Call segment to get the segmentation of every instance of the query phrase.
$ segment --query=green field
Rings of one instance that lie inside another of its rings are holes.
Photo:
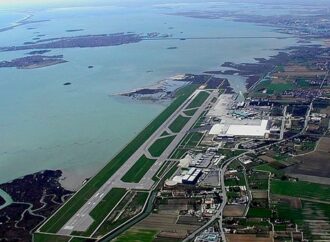
[[[236,174],[238,179],[234,178],[229,178],[225,179],[225,186],[246,186],[246,183],[244,175],[242,172],[239,172]]]
[[[96,240],[90,239],[81,238],[77,237],[73,237],[70,241],[71,242],[89,242],[94,241]]]
[[[170,135],[167,131],[164,131],[161,135],[161,136],[165,136]]]
[[[155,157],[159,157],[173,140],[174,140],[175,136],[167,136],[169,137],[161,138],[157,140],[149,147],[149,151],[151,155]]]
[[[304,233],[304,237],[310,241],[322,240],[322,237],[319,236],[323,234],[328,234],[328,230],[330,218],[330,204],[315,203],[317,202],[302,201],[302,208],[296,208],[292,207],[287,203],[283,202],[279,202],[273,205],[276,211],[275,218],[279,218],[283,220],[289,220],[299,225],[299,229],[303,229]],[[327,238],[323,238],[324,241]],[[321,224],[317,222],[321,222]]]
[[[171,159],[179,159],[183,157],[189,149],[183,149],[179,148],[175,150],[171,155]]]
[[[100,227],[97,231],[95,235],[96,236],[103,236],[105,235],[120,225],[124,223],[131,218],[135,216],[138,212],[135,213],[131,211],[141,211],[148,197],[149,193],[145,192],[137,192],[131,201],[127,205],[127,201],[122,200],[122,202],[118,205],[119,209],[116,208],[117,212],[116,215],[118,215],[118,212],[124,207],[126,207],[128,212],[127,214],[123,213],[122,213],[120,217],[119,216],[115,222],[114,219],[112,219],[106,220]],[[116,217],[115,215],[113,218]]]
[[[271,210],[267,208],[250,208],[248,212],[247,217],[252,218],[270,218],[271,216]]]
[[[187,109],[200,107],[205,101],[208,97],[209,97],[210,93],[203,91],[199,92],[198,94],[191,102],[188,106]]]
[[[229,159],[233,157],[237,156],[245,152],[246,151],[241,150],[237,150],[225,149],[220,149],[216,152],[220,155],[224,155],[226,158],[224,159]]]
[[[157,234],[158,232],[154,230],[128,230],[128,231],[118,237],[113,241],[118,242],[129,242],[127,241],[136,242],[152,242]]]
[[[253,171],[252,173],[248,175],[249,188],[253,190],[268,190],[268,187],[269,173],[268,173],[261,171]]]
[[[189,133],[185,138],[181,144],[181,145],[186,146],[197,146],[199,142],[203,136],[203,133],[197,132],[191,132],[193,133]]]
[[[269,172],[273,174],[277,177],[280,177],[285,173],[281,171],[266,163],[266,164],[259,165],[254,167],[254,169],[260,171],[264,171]]]
[[[79,190],[76,194],[57,211],[52,218],[47,221],[40,229],[41,232],[55,233],[59,231],[64,225],[83,205],[109,178],[115,173],[136,150],[156,131],[163,122],[167,120],[170,115],[195,91],[198,85],[187,85],[179,90],[176,94],[176,99],[155,119],[140,133],[120,152],[94,177],[87,182],[83,188]]]
[[[33,241],[36,242],[67,242],[69,241],[71,237],[62,236],[56,235],[43,234],[39,233],[35,233],[33,237]]]
[[[164,162],[162,166],[159,169],[152,179],[156,182],[160,180],[158,179],[163,175],[166,170],[171,164],[171,162],[167,161],[165,162]]]
[[[293,181],[272,180],[271,183],[271,192],[275,194],[290,196],[303,198],[314,199],[329,201],[330,201],[330,186],[326,185],[316,184],[318,183],[312,183],[301,181],[291,182]]]
[[[193,116],[197,110],[197,108],[193,109],[185,111],[184,110],[184,114],[186,114],[188,116]]]
[[[169,128],[172,132],[177,133],[181,131],[182,129],[187,123],[190,119],[189,117],[184,117],[180,115],[181,116],[179,116],[173,121],[174,122],[170,124]]]
[[[273,94],[282,93],[282,92],[287,90],[291,90],[295,88],[295,86],[292,82],[280,83],[274,83],[269,80],[265,80],[267,81],[263,81],[258,84],[255,89],[256,90],[258,91],[263,89],[267,89],[267,94]]]
[[[123,175],[122,181],[127,182],[132,182],[137,183],[142,179],[145,174],[150,168],[154,163],[157,160],[153,159],[149,159],[144,155],[139,158],[139,159],[127,172],[124,176]]]

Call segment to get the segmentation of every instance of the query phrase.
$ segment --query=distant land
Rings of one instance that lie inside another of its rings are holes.
[[[65,60],[63,60],[63,55],[44,56],[42,55],[32,55],[34,56],[30,56],[19,58],[14,59],[10,61],[1,61],[0,64],[0,68],[16,67],[18,69],[32,69],[44,67],[59,64],[68,62]]]

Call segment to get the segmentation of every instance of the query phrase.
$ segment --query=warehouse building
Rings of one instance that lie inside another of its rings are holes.
[[[268,125],[269,121],[267,120],[261,120],[260,124],[258,125],[250,124],[244,125],[246,124],[235,124],[231,125],[221,124],[214,124],[209,133],[211,135],[216,135],[220,137],[224,136],[225,137],[231,136],[242,137],[258,137],[265,138],[270,133]]]

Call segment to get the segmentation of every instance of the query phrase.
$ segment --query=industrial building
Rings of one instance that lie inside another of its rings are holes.
[[[191,168],[187,173],[187,174],[182,177],[182,183],[184,184],[188,184],[192,185],[196,184],[196,183],[201,175],[202,175],[202,173],[201,169],[193,168]]]
[[[220,137],[218,138],[225,137],[230,137],[234,136],[245,137],[260,137],[265,138],[270,131],[269,132],[268,125],[269,121],[267,120],[261,120],[260,124],[259,125],[251,124],[235,124],[231,125],[221,124],[214,124],[209,133],[211,135],[216,135]]]

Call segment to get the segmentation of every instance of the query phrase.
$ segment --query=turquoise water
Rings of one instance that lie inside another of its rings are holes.
[[[4,191],[5,190],[0,189],[0,195],[5,201],[6,202],[2,205],[0,205],[0,210],[5,207],[11,204],[13,201],[10,195]]]
[[[0,182],[4,182],[26,174],[45,169],[63,169],[67,177],[65,184],[75,187],[85,178],[92,175],[99,169],[165,107],[167,103],[143,103],[116,96],[114,94],[149,85],[178,74],[187,73],[200,73],[204,71],[219,69],[221,64],[226,61],[241,62],[253,62],[255,57],[268,57],[276,53],[275,49],[283,48],[295,44],[296,39],[230,39],[214,40],[177,40],[145,41],[133,44],[111,47],[77,49],[64,49],[52,50],[49,54],[63,54],[68,63],[32,70],[0,69]],[[253,25],[220,20],[197,19],[168,15],[173,9],[162,6],[151,6],[144,2],[140,5],[129,3],[98,7],[46,7],[41,11],[36,10],[32,12],[35,20],[47,19],[51,21],[22,26],[9,31],[0,33],[0,46],[19,45],[39,34],[45,34],[45,38],[91,34],[111,33],[132,31],[138,33],[157,32],[171,34],[175,37],[263,36],[285,36],[274,32],[272,29]],[[245,91],[244,77],[234,77],[229,79],[236,91]],[[1,53],[1,61],[24,56],[27,51]],[[80,32],[65,32],[66,29],[85,29]],[[171,46],[179,47],[174,50],[166,50]],[[66,82],[71,82],[72,86],[62,86]],[[93,65],[94,69],[87,69],[88,65]],[[192,7],[202,7],[197,4]],[[209,4],[202,4],[207,8]]]

